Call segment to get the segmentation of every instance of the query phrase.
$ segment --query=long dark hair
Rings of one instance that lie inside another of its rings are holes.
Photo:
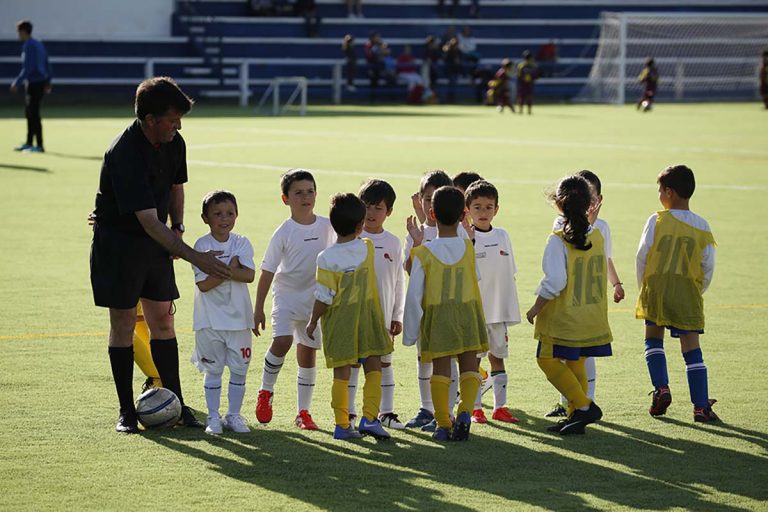
[[[551,195],[551,199],[561,211],[565,219],[563,230],[565,241],[573,245],[580,250],[587,250],[591,248],[591,242],[587,242],[587,236],[590,226],[587,213],[592,203],[593,195],[592,187],[586,179],[577,175],[564,177],[559,183],[555,192]]]

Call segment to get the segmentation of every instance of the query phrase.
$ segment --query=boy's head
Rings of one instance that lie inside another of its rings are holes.
[[[338,193],[333,195],[331,199],[330,218],[331,225],[338,236],[343,237],[359,234],[363,228],[363,224],[366,213],[366,208],[362,200],[352,193]]]
[[[280,183],[283,202],[291,208],[292,214],[300,212],[312,212],[315,206],[316,194],[316,184],[314,178],[310,172],[304,169],[291,169],[282,175]]]
[[[396,199],[396,194],[393,188],[386,181],[375,179],[370,179],[363,184],[358,194],[358,196],[366,206],[366,213],[364,226],[366,231],[370,233],[380,233],[383,229],[383,224],[386,219],[392,212],[393,206]]]
[[[435,170],[425,173],[421,180],[419,190],[419,195],[424,213],[427,214],[432,207],[432,201],[434,192],[440,187],[452,185],[452,181],[448,175],[441,170]],[[427,215],[427,223],[431,224],[431,219],[429,215]]]
[[[201,217],[205,224],[209,225],[211,232],[217,239],[221,238],[225,240],[234,227],[238,212],[237,202],[235,196],[231,192],[223,190],[216,190],[208,193],[204,196],[202,203],[202,212]]]
[[[492,221],[495,216],[498,212],[498,192],[495,186],[485,180],[480,180],[471,184],[465,193],[465,203],[471,217],[473,225],[482,230],[486,230],[490,229]]]
[[[455,175],[452,180],[453,186],[460,189],[462,192],[466,192],[470,185],[475,182],[483,179],[478,173],[471,171],[463,171]]]
[[[695,188],[695,180],[693,172],[690,168],[684,165],[675,165],[665,169],[657,176],[657,182],[659,185],[660,201],[665,208],[670,208],[673,203],[678,199],[687,201],[693,195]]]
[[[29,20],[22,20],[16,23],[16,27],[19,38],[20,41],[26,41],[31,35],[33,26]]]
[[[457,188],[450,185],[439,187],[432,196],[432,213],[438,224],[446,226],[455,226],[463,219],[465,211],[465,206],[464,195]]]

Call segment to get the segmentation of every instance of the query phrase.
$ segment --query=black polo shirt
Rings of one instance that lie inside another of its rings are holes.
[[[163,224],[167,222],[171,189],[174,184],[181,184],[187,182],[186,147],[181,135],[177,133],[171,142],[156,147],[146,139],[137,120],[112,142],[105,154],[100,176],[99,189],[96,196],[94,215],[99,227],[114,228],[122,232],[149,237],[144,230],[134,212],[153,208],[157,209],[158,218]]]

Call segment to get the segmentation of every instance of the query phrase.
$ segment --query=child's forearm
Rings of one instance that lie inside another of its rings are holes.
[[[329,306],[323,302],[319,301],[320,300],[315,300],[310,320],[310,324],[316,324],[322,316],[327,310]]]
[[[615,268],[612,258],[607,258],[608,272],[608,280],[611,285],[615,287],[618,284],[623,284],[620,279]]]
[[[196,283],[198,289],[202,292],[206,292],[218,286],[224,282],[224,279],[209,276],[204,280]]]
[[[255,270],[245,267],[232,268],[232,274],[231,279],[234,281],[246,283],[252,283],[255,278]]]
[[[262,269],[257,286],[257,291],[254,308],[258,311],[263,311],[267,295],[275,274],[273,273]]]

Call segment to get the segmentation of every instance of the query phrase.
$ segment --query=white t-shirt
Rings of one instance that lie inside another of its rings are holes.
[[[638,287],[641,287],[648,253],[654,242],[655,230],[655,226],[657,219],[657,214],[653,213],[649,218],[642,233],[636,257],[636,271]],[[704,275],[703,282],[702,293],[707,290],[711,282],[713,276],[715,264],[715,246],[710,244],[703,249],[701,266]],[[689,210],[685,210],[671,209],[670,212],[676,219],[702,231],[711,232],[711,228],[706,220]]]
[[[424,233],[424,238],[422,242],[422,245],[434,240],[438,237],[437,225],[431,226],[425,223],[422,226]],[[406,237],[403,252],[403,262],[407,262],[410,257],[410,254],[413,247],[413,240],[409,232]],[[462,239],[468,239],[469,236],[462,224],[459,224],[457,231],[458,237]]]
[[[554,234],[549,234],[542,259],[542,268],[544,275],[535,294],[546,299],[551,300],[558,296],[567,284],[567,253],[566,242],[558,236]],[[587,233],[592,233],[594,228],[591,225]]]
[[[321,252],[317,257],[316,262],[318,268],[322,268],[334,272],[341,272],[346,273],[356,271],[367,257],[367,246],[365,242],[359,239],[355,239],[351,241],[342,243],[335,243]],[[336,294],[335,291],[319,283],[315,284],[314,298],[321,302],[331,305]]]
[[[316,215],[315,223],[308,225],[300,224],[289,218],[276,229],[268,245],[262,264],[261,269],[275,274],[272,285],[273,305],[273,312],[286,308],[290,310],[294,319],[309,318],[314,301],[313,295],[316,279],[316,261],[319,253],[334,243],[335,235],[328,218]]]
[[[247,284],[242,282],[227,280],[206,292],[202,292],[197,286],[195,289],[193,319],[193,330],[197,331],[206,328],[221,330],[239,330],[250,329],[254,327],[253,308]],[[196,241],[194,249],[201,252],[212,251],[222,251],[221,255],[216,257],[221,261],[229,265],[232,258],[236,256],[242,266],[255,270],[253,247],[246,237],[231,232],[226,242],[219,242],[209,233]],[[195,274],[195,284],[203,281],[209,276],[193,265],[192,267]]]
[[[389,329],[392,321],[403,322],[405,291],[405,274],[403,268],[402,250],[400,240],[394,235],[386,230],[379,234],[374,234],[363,231],[360,237],[370,239],[373,243],[375,251],[375,267],[378,290],[386,328]]]
[[[612,244],[610,227],[606,221],[598,217],[593,224],[593,227],[600,231],[604,239],[604,249],[606,258],[612,259]],[[558,216],[555,220],[553,226],[553,232],[563,228],[565,220],[564,216]]]
[[[474,247],[477,266],[482,278],[478,283],[482,299],[485,318],[487,324],[500,323],[515,324],[520,323],[521,319],[519,303],[515,280],[517,269],[508,233],[502,228],[493,228],[488,232],[475,231],[475,242]]]

